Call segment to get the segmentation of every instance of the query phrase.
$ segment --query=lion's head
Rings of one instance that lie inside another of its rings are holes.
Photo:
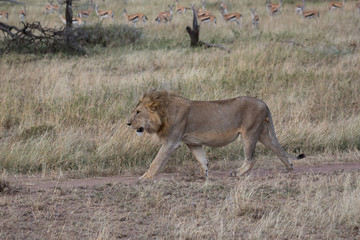
[[[143,96],[139,101],[132,113],[127,123],[132,129],[136,129],[136,133],[139,135],[142,135],[144,131],[151,133],[155,133],[159,134],[165,131],[167,123],[166,111],[166,107],[168,103],[169,95],[167,91],[157,91],[153,90],[143,95]]]

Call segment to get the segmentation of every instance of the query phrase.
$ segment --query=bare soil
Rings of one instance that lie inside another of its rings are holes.
[[[305,175],[333,175],[353,172],[360,173],[360,162],[332,164],[313,166],[297,166],[293,172],[287,174],[284,170],[264,169],[258,169],[244,177],[229,177],[229,171],[210,171],[208,180],[192,174],[174,173],[161,173],[153,181],[140,181],[137,176],[118,176],[77,179],[66,179],[54,176],[42,177],[41,175],[11,176],[6,177],[4,188],[0,195],[0,239],[147,239],[177,239],[189,238],[183,236],[175,222],[171,222],[170,212],[176,217],[196,215],[196,211],[204,211],[210,206],[218,206],[226,199],[230,190],[242,179],[252,179],[260,182],[286,175],[293,179],[298,179]],[[359,228],[351,232],[347,231],[346,235],[336,235],[340,238],[349,239],[358,239],[360,232]],[[211,232],[211,226],[207,226],[209,233],[203,239],[217,237],[216,233]],[[174,210],[174,206],[181,203],[188,207]],[[251,213],[255,221],[262,216]],[[321,233],[310,237],[321,237]],[[243,235],[239,234],[236,239],[240,239]]]
[[[43,178],[39,175],[34,176],[21,176],[9,178],[10,184],[13,185],[20,185],[28,191],[33,192],[51,190],[55,188],[66,188],[91,187],[112,184],[140,184],[139,176],[120,176],[102,177],[78,179],[62,179],[60,178],[56,179],[52,178],[52,179]],[[346,163],[330,164],[314,166],[297,166],[292,173],[298,175],[316,173],[314,174],[322,173],[345,172],[360,171],[360,162],[354,162],[352,163]],[[278,173],[286,173],[285,169],[276,171],[272,169],[258,169],[248,174],[248,176],[255,177],[264,177]],[[231,179],[230,175],[230,171],[209,171],[209,179],[216,180],[226,178]],[[180,173],[160,173],[154,180],[168,179],[183,180]]]

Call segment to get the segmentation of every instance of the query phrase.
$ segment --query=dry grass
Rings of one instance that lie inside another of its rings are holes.
[[[347,1],[343,11],[328,13],[326,3],[308,1],[307,7],[320,9],[320,19],[315,21],[302,19],[294,14],[295,0],[291,4],[286,0],[281,14],[273,18],[269,17],[262,0],[228,1],[231,10],[243,13],[243,27],[223,23],[217,8],[221,1],[209,1],[209,7],[218,17],[218,25],[214,28],[209,25],[201,25],[201,39],[223,44],[232,50],[231,55],[216,49],[189,49],[185,26],[191,24],[191,16],[175,16],[172,24],[155,26],[154,17],[171,2],[135,0],[131,1],[99,1],[102,9],[113,9],[116,15],[113,22],[104,21],[104,25],[126,23],[121,13],[125,7],[130,13],[143,12],[149,17],[149,24],[138,24],[145,36],[137,44],[116,48],[97,46],[85,57],[73,57],[58,55],[39,56],[11,54],[0,57],[0,189],[0,239],[277,239],[359,239],[360,207],[360,172],[347,173],[294,175],[284,174],[259,178],[249,177],[200,180],[195,178],[198,166],[186,148],[180,148],[166,166],[165,171],[178,171],[182,177],[138,184],[111,184],[95,187],[79,187],[29,192],[22,182],[13,180],[12,175],[22,173],[32,174],[41,173],[46,181],[49,172],[59,172],[59,179],[65,175],[76,177],[122,174],[129,171],[141,174],[155,156],[159,146],[151,136],[139,138],[125,126],[126,118],[143,92],[152,87],[172,90],[190,99],[209,100],[245,95],[257,96],[265,101],[272,110],[275,128],[282,145],[290,152],[303,152],[310,157],[294,164],[319,165],[332,162],[355,162],[360,158],[360,39],[359,35],[360,15],[355,13],[353,1]],[[238,159],[242,158],[241,141],[237,141],[224,148],[206,148],[211,171],[233,169],[240,165]],[[27,1],[28,21],[37,20],[49,27],[62,26],[55,13],[45,17],[41,12],[46,1]],[[257,148],[257,167],[264,168],[282,167],[280,161],[261,147]],[[8,23],[19,25],[18,13],[19,7],[1,3],[0,9],[9,11]],[[250,8],[256,7],[260,18],[259,30],[252,30]],[[99,21],[92,15],[86,24],[94,24]],[[190,1],[183,0],[180,4],[189,5]]]
[[[293,4],[285,4],[281,14],[273,18],[269,17],[262,1],[228,2],[232,10],[244,13],[242,27],[223,22],[217,10],[217,3],[209,1],[209,7],[218,17],[218,24],[215,28],[210,25],[201,25],[201,38],[207,41],[221,43],[232,49],[231,55],[217,49],[188,49],[189,40],[184,28],[191,23],[191,14],[176,16],[171,24],[156,26],[153,20],[159,10],[164,10],[169,3],[165,1],[148,2],[144,1],[130,1],[119,4],[111,1],[101,5],[101,9],[113,9],[116,15],[114,21],[105,21],[104,25],[126,23],[121,13],[124,7],[130,12],[144,12],[149,18],[149,24],[137,25],[143,29],[144,37],[138,44],[117,48],[97,48],[86,57],[70,57],[53,55],[39,56],[10,54],[1,58],[0,73],[0,168],[16,173],[43,172],[57,170],[76,170],[80,175],[119,174],[126,170],[147,166],[156,154],[158,147],[155,140],[150,137],[138,138],[124,124],[139,96],[150,87],[169,89],[191,99],[211,100],[244,95],[256,96],[264,100],[272,111],[278,137],[287,151],[304,153],[317,156],[316,160],[307,160],[313,163],[323,158],[323,162],[335,161],[347,161],[335,156],[358,151],[360,147],[360,117],[359,30],[360,17],[352,7],[356,3],[347,1],[344,11],[328,13],[325,3],[308,3],[308,7],[319,8],[322,17],[316,21],[302,19],[294,14]],[[208,148],[207,153],[211,162],[236,160],[242,157],[240,140],[226,147],[218,149]],[[45,17],[40,2],[29,2],[27,21],[38,20],[50,27],[61,24],[55,13]],[[258,31],[251,28],[249,7],[256,7],[261,20]],[[178,164],[192,157],[184,147],[173,156],[173,163]],[[16,7],[6,6],[10,14],[8,23],[18,24]],[[87,20],[87,24],[94,24],[99,21],[94,15]],[[258,150],[259,155],[268,154],[261,146]],[[189,1],[181,1],[185,6]]]
[[[360,217],[360,178],[358,172],[326,175],[309,174],[305,175],[275,175],[261,178],[245,177],[238,179],[194,180],[193,176],[185,176],[180,179],[165,179],[153,182],[144,182],[140,184],[110,184],[94,187],[55,188],[51,190],[32,192],[26,191],[24,187],[14,183],[8,195],[0,195],[1,224],[0,239],[117,239],[121,238],[128,239],[358,239],[360,235],[359,227]]]

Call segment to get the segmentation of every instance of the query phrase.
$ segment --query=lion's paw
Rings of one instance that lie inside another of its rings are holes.
[[[139,180],[144,181],[149,180],[153,178],[152,174],[151,176],[147,171],[145,174],[140,177],[139,176]]]
[[[237,172],[235,171],[231,171],[229,174],[230,177],[236,177],[237,176]]]

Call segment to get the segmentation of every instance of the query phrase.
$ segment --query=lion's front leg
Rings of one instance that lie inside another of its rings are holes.
[[[208,177],[208,162],[205,155],[204,150],[202,145],[193,145],[187,144],[188,147],[196,159],[201,165],[203,174],[206,177]]]
[[[181,142],[177,142],[175,143],[166,143],[162,145],[157,155],[151,164],[148,170],[140,179],[150,179],[157,175],[157,174],[159,171],[166,163],[170,158],[171,154],[179,147],[180,143]]]

